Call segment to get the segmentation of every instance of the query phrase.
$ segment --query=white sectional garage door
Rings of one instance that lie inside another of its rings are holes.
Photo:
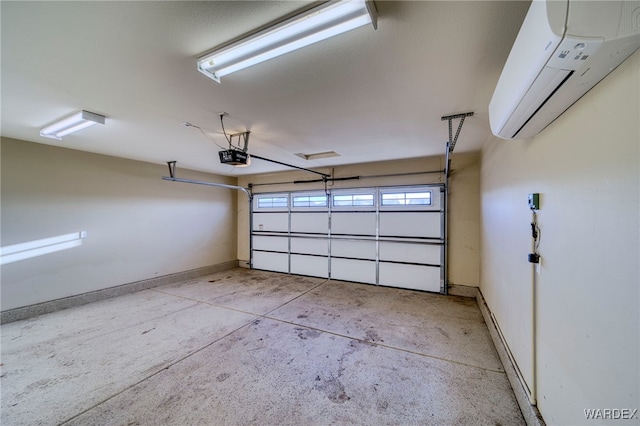
[[[346,189],[325,191],[257,194],[253,199],[251,240],[252,268],[257,269],[372,284],[437,292],[443,292],[444,272],[444,215],[441,185]]]

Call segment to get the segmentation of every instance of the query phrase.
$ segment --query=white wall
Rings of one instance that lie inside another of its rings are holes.
[[[477,287],[479,283],[479,249],[480,245],[479,224],[479,158],[479,153],[471,154],[454,154],[452,158],[452,174],[450,179],[449,218],[450,222],[449,249],[449,283]],[[344,177],[395,174],[444,169],[444,157],[429,157],[415,159],[351,165],[317,170],[330,174],[333,169],[333,176],[337,178]],[[444,178],[441,173],[421,175],[388,177],[355,180],[337,181],[330,188],[343,188],[442,183]],[[238,260],[247,262],[249,258],[249,207],[243,194],[239,194],[238,211]],[[239,177],[238,184],[246,187],[249,183],[260,184],[314,179],[318,176],[305,172],[296,171],[261,175],[251,175]],[[273,185],[255,187],[254,192],[293,191],[324,188],[321,183],[317,184]]]
[[[640,158],[640,51],[633,56],[587,94],[537,137],[528,141],[490,140],[483,149],[481,171],[481,235],[482,241],[481,290],[530,386],[534,383],[531,324],[532,304],[532,265],[527,262],[527,255],[531,250],[530,212],[527,206],[527,193],[541,192],[541,208],[539,212],[541,267],[537,280],[537,397],[539,410],[547,423],[564,425],[612,423],[585,419],[584,409],[640,409],[640,269]],[[637,418],[623,424],[640,424]]]
[[[3,138],[1,144],[1,246],[79,231],[88,231],[88,237],[83,246],[1,266],[1,308],[5,310],[151,278],[236,260],[236,224],[235,193],[230,190],[162,181],[161,176],[169,174],[166,166],[152,164]],[[181,177],[235,184],[235,179],[202,173],[178,170]]]

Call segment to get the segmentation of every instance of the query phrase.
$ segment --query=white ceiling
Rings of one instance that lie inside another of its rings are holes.
[[[455,152],[477,151],[490,135],[487,107],[503,65],[528,8],[529,1],[375,1],[379,12],[378,30],[366,26],[225,77],[220,85],[196,71],[196,58],[215,47],[299,9],[310,2],[240,1],[45,2],[1,1],[1,68],[2,136],[156,163],[177,159],[178,167],[229,175],[275,171],[287,168],[255,159],[248,169],[219,164],[216,143],[226,147],[217,112],[229,112],[224,124],[230,133],[251,130],[249,153],[307,168],[444,154],[448,133],[447,123],[440,116],[470,111],[476,114],[466,119]],[[105,115],[107,122],[57,141],[39,136],[40,127],[82,109]],[[293,154],[337,151],[341,157],[306,161]],[[194,128],[179,126],[185,120],[204,129],[209,139]]]

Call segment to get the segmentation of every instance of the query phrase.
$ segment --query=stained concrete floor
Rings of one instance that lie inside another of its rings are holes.
[[[525,424],[475,300],[404,290],[241,269],[233,269],[196,280],[150,289],[1,326],[1,424],[6,425],[66,424],[79,425],[155,425],[226,424],[295,425],[350,424],[518,425]]]

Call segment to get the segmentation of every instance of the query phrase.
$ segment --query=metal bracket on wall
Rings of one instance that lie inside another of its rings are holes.
[[[445,175],[448,179],[450,171],[450,155],[453,151],[465,119],[466,117],[474,115],[474,112],[463,113],[450,115],[441,117],[441,121],[448,121],[449,138],[446,147],[446,154]],[[459,119],[460,120],[455,136],[453,135],[452,126],[452,120]]]
[[[448,120],[448,125],[449,133],[448,148],[449,152],[453,152],[456,143],[462,127],[464,122],[465,118],[469,116],[473,116],[475,114],[472,112],[450,115],[441,117],[442,121]],[[452,120],[460,118],[460,121],[454,138],[452,131]]]
[[[466,117],[475,115],[473,112],[455,114],[441,117],[442,121],[448,121],[449,139],[446,144],[445,163],[445,167],[444,171],[445,177],[445,182],[443,198],[444,228],[444,238],[443,257],[443,276],[441,293],[448,294],[449,281],[448,278],[448,228],[449,224],[448,219],[448,201],[449,187],[450,165],[451,164],[450,155],[453,151],[465,119]],[[460,120],[455,136],[453,136],[452,126],[452,122],[455,118]]]

